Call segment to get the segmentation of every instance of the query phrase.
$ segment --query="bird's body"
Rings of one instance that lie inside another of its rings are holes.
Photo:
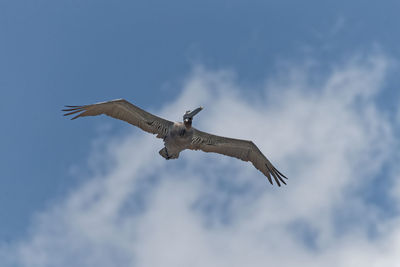
[[[190,146],[194,131],[192,127],[188,128],[182,123],[176,122],[169,127],[168,133],[164,139],[164,143],[165,147],[160,151],[160,155],[167,159],[174,159],[179,157],[179,153],[184,150]]]
[[[70,115],[78,113],[73,119],[86,116],[94,116],[104,114],[127,122],[140,128],[145,131],[157,135],[156,137],[163,139],[165,147],[158,152],[166,159],[175,159],[179,157],[180,152],[186,149],[197,150],[201,150],[205,152],[212,152],[238,158],[244,161],[249,161],[268,178],[269,182],[272,184],[271,175],[279,187],[281,182],[286,184],[283,178],[287,178],[274,167],[253,142],[246,140],[236,139],[218,136],[206,133],[198,130],[192,126],[193,117],[202,110],[202,106],[192,111],[187,111],[183,117],[185,122],[173,122],[163,119],[143,110],[123,99],[97,103],[92,105],[76,106],[65,106],[69,108],[62,110],[68,112],[63,115]]]

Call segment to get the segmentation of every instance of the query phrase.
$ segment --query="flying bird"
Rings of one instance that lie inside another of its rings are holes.
[[[145,131],[156,135],[157,138],[162,138],[165,146],[158,153],[166,159],[177,159],[181,151],[187,149],[218,153],[250,162],[267,177],[269,182],[273,184],[271,177],[274,179],[277,185],[286,184],[283,178],[287,177],[277,170],[252,141],[229,138],[210,134],[196,129],[192,125],[193,117],[201,111],[203,107],[196,108],[192,111],[187,111],[183,116],[183,123],[179,122],[173,122],[154,115],[138,107],[123,99],[115,100],[88,105],[76,106],[67,106],[62,111],[66,112],[64,116],[76,114],[71,120],[81,117],[90,116],[95,116],[104,114],[117,119],[125,121],[140,128]]]

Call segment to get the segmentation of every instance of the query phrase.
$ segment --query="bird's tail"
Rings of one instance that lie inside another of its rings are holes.
[[[177,154],[169,154],[167,149],[166,148],[165,146],[164,148],[159,151],[159,154],[163,157],[168,160],[171,159],[175,159],[179,157],[179,153]]]

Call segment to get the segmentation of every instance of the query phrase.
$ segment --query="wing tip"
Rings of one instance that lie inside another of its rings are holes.
[[[76,108],[83,107],[81,106],[77,105],[79,106],[71,105],[64,105],[64,107],[71,108]]]
[[[79,113],[80,112],[85,111],[84,106],[75,106],[65,105],[66,108],[65,108],[60,111],[67,112],[63,114],[63,116],[67,116],[72,115],[78,113],[80,114],[77,115],[70,119],[73,120],[81,116],[82,113]]]
[[[281,176],[286,179],[289,179],[277,169],[274,167],[273,167],[276,172]]]
[[[288,184],[281,178],[283,177],[287,179],[288,179],[287,177],[280,172],[273,166],[272,165],[272,169],[267,165],[269,164],[265,164],[268,170],[267,175],[266,175],[270,183],[273,184],[270,176],[272,175],[275,181],[279,188],[280,186],[281,188],[281,182],[286,185]]]

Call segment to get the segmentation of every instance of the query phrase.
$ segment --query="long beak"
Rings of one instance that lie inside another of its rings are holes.
[[[197,108],[189,113],[184,115],[184,119],[188,118],[192,118],[204,108],[202,107],[198,107],[200,108]]]

